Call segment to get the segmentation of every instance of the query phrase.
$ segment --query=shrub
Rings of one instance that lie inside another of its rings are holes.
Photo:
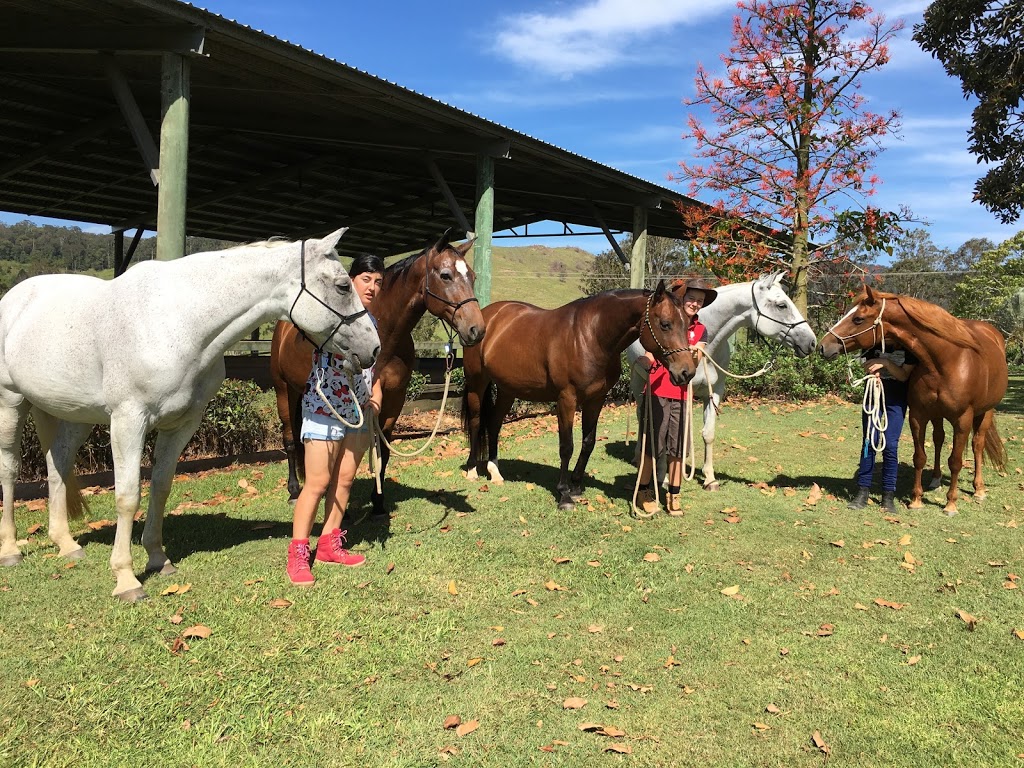
[[[827,361],[813,352],[808,358],[798,359],[787,349],[769,348],[765,343],[738,344],[729,366],[731,372],[743,375],[757,371],[774,358],[773,368],[763,375],[752,379],[730,379],[726,389],[733,394],[787,400],[804,400],[817,398],[830,394],[849,399],[855,399],[861,396],[848,385],[848,364],[857,365],[843,356]]]
[[[235,455],[260,451],[269,443],[277,440],[279,426],[272,398],[251,381],[226,380],[209,404],[199,427],[182,454],[182,458],[195,458],[213,455]],[[96,425],[79,451],[75,470],[80,473],[92,473],[113,469],[108,425]],[[46,465],[31,416],[28,417],[23,438],[21,477],[25,479],[40,479],[46,477]],[[154,430],[147,435],[143,455],[143,464],[151,466],[156,434]]]
[[[429,377],[418,371],[413,371],[410,377],[406,392],[406,397],[407,401],[411,401],[416,400],[426,387],[429,382]]]

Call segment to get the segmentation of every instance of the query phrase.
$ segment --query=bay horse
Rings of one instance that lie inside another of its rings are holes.
[[[262,242],[215,252],[194,254],[168,262],[142,262],[111,281],[82,275],[43,275],[20,282],[0,300],[0,479],[3,491],[3,514],[0,523],[0,564],[13,565],[21,561],[13,515],[15,481],[20,467],[22,430],[30,410],[47,460],[49,487],[49,535],[64,557],[79,559],[85,555],[70,533],[67,514],[81,514],[82,500],[74,474],[75,455],[95,424],[109,424],[114,467],[117,523],[110,563],[117,581],[112,595],[130,603],[147,597],[132,568],[131,541],[133,519],[140,505],[140,468],[146,433],[157,429],[148,512],[142,542],[149,556],[146,571],[177,572],[163,548],[162,518],[180,453],[198,427],[207,404],[225,378],[224,352],[260,324],[288,316],[325,349],[342,354],[356,370],[372,365],[379,351],[379,338],[334,250],[344,228],[318,240]]]
[[[728,341],[741,328],[753,329],[758,334],[790,348],[798,358],[805,358],[814,351],[817,341],[814,332],[785,291],[781,282],[786,272],[760,275],[756,280],[718,287],[715,302],[699,311],[699,320],[707,327],[708,338],[704,354],[719,367],[709,362],[698,364],[692,384],[694,398],[703,401],[703,424],[701,434],[704,442],[703,489],[714,491],[720,489],[713,468],[713,448],[718,414],[728,377],[718,369],[728,370],[732,352]],[[647,376],[634,368],[631,375],[630,386],[638,403],[647,382]],[[627,359],[631,364],[645,351],[637,341],[627,348]],[[685,292],[685,283],[677,288]]]
[[[485,333],[485,322],[474,292],[475,274],[465,259],[474,241],[452,246],[448,231],[431,246],[392,265],[385,270],[381,287],[372,307],[382,347],[377,357],[376,371],[382,383],[383,397],[379,418],[383,434],[390,441],[394,427],[404,405],[408,385],[416,363],[415,344],[411,332],[426,310],[452,327],[466,348],[478,343]],[[288,487],[290,501],[298,498],[304,473],[304,446],[296,439],[301,425],[301,398],[312,366],[313,348],[291,323],[279,322],[275,328],[271,348],[270,368],[276,395],[284,447],[288,460]],[[384,497],[373,488],[373,515],[385,515]],[[381,476],[386,469],[391,452],[387,443],[381,442]]]
[[[877,291],[866,286],[849,311],[821,338],[818,350],[826,359],[856,350],[866,350],[882,345],[908,350],[920,360],[908,379],[909,422],[914,444],[914,482],[909,509],[923,507],[922,473],[926,464],[925,433],[928,422],[935,424],[936,466],[943,438],[942,420],[950,421],[953,428],[953,444],[949,459],[950,483],[944,512],[949,516],[957,514],[958,482],[968,437],[974,433],[972,446],[975,460],[973,484],[975,501],[981,501],[987,496],[982,474],[983,457],[987,456],[998,470],[1005,469],[1006,453],[995,424],[994,411],[1006,392],[1008,377],[1004,337],[991,323],[956,318],[940,307],[916,298]]]
[[[497,466],[498,440],[501,425],[516,398],[531,402],[557,402],[561,472],[557,487],[559,509],[574,509],[574,500],[582,495],[585,469],[595,445],[598,420],[607,393],[621,375],[621,352],[636,339],[669,369],[672,382],[684,385],[695,375],[694,361],[689,349],[681,302],[661,281],[655,290],[623,289],[607,291],[549,310],[518,301],[495,302],[482,310],[489,330],[482,344],[464,352],[465,385],[462,402],[462,419],[471,446],[466,468],[468,480],[478,478],[478,466],[485,463],[492,482],[503,482]],[[571,476],[567,469],[573,453],[573,422],[577,407],[582,411],[582,441],[580,454]]]

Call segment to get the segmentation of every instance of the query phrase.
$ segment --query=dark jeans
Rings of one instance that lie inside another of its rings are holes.
[[[898,465],[898,444],[904,423],[907,409],[907,388],[904,382],[883,381],[888,423],[885,432],[885,447],[882,453],[882,491],[895,491]],[[858,487],[871,488],[876,455],[872,447],[868,432],[868,417],[866,413],[862,415],[862,427],[864,438],[857,478]]]

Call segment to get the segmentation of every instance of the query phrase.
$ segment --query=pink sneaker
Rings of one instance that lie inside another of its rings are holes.
[[[310,561],[311,553],[308,539],[292,540],[288,549],[287,572],[290,582],[296,586],[311,586],[315,584],[315,577],[311,574]]]
[[[344,548],[344,544],[346,532],[336,528],[331,531],[325,531],[318,540],[315,562],[326,564],[336,564],[351,567],[362,566],[366,560],[364,555],[349,552]]]

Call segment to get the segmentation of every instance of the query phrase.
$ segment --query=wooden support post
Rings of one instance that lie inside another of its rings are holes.
[[[643,288],[645,284],[647,252],[647,232],[648,222],[647,209],[636,205],[634,209],[633,224],[633,238],[630,263],[630,288]]]
[[[162,60],[161,100],[162,112],[159,159],[160,181],[158,192],[157,231],[157,260],[168,260],[182,257],[185,252],[189,117],[190,89],[190,64],[186,58],[178,54],[163,54]]]
[[[475,198],[475,220],[474,269],[476,273],[475,294],[481,307],[487,306],[491,299],[491,264],[494,206],[494,158],[486,155],[477,155],[476,193]]]

